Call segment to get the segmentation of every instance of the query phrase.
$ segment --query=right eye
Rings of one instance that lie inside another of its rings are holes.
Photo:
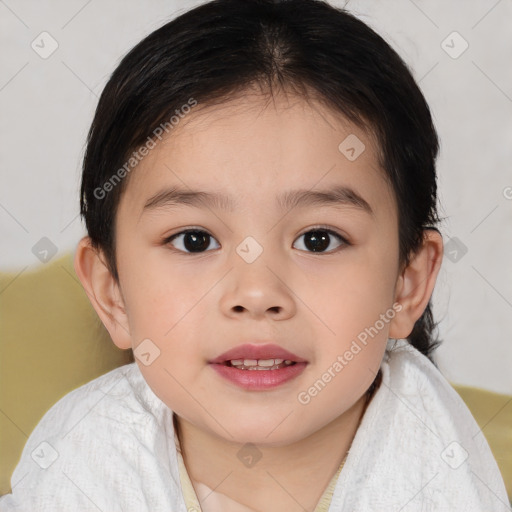
[[[166,245],[171,244],[180,252],[191,253],[201,253],[206,251],[210,245],[210,239],[215,240],[210,234],[203,230],[195,229],[188,229],[175,234],[165,239],[162,244]]]

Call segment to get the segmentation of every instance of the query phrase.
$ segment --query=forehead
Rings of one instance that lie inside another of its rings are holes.
[[[289,192],[293,190],[324,190],[343,187],[355,193],[376,210],[393,207],[394,200],[383,170],[379,167],[378,147],[373,136],[318,102],[292,96],[278,95],[269,100],[257,94],[248,94],[219,105],[194,107],[164,139],[157,144],[133,171],[119,208],[118,215],[137,212],[137,219],[145,214],[146,206],[171,187],[183,191],[202,191],[220,196],[217,204],[227,206],[232,213],[254,206],[282,207],[291,204]]]

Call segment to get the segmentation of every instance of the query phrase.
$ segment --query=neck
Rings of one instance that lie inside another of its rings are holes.
[[[367,396],[363,395],[349,410],[306,438],[285,446],[256,446],[262,457],[253,465],[239,463],[239,453],[243,445],[234,443],[198,428],[184,419],[175,415],[175,424],[186,468],[200,501],[201,497],[198,490],[208,488],[252,510],[263,510],[270,512],[284,509],[292,511],[314,510],[322,494],[347,454],[367,405]],[[203,510],[220,510],[220,508],[207,508],[206,503],[201,503]]]

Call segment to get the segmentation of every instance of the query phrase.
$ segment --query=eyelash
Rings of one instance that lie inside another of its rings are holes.
[[[344,246],[350,246],[351,244],[346,238],[336,231],[324,226],[314,226],[301,234],[296,238],[299,238],[311,232],[318,231],[324,232],[337,238],[342,242],[342,245],[332,250],[320,252],[308,251],[303,251],[312,254],[330,254],[338,251]],[[179,236],[189,233],[203,233],[214,239],[215,239],[212,235],[203,229],[195,228],[190,228],[174,234],[162,240],[162,245],[170,245],[173,240]],[[172,250],[185,254],[203,254],[206,252],[210,252],[210,250],[195,253],[191,252],[187,252],[180,249],[172,248]]]

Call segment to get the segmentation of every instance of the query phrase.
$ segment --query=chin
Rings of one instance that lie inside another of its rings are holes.
[[[289,422],[281,417],[272,422],[256,422],[252,421],[242,422],[239,421],[235,424],[230,425],[224,424],[231,436],[223,430],[217,430],[217,434],[222,436],[227,441],[243,445],[248,443],[263,447],[277,447],[290,445],[308,436],[308,433],[301,430],[297,430],[296,424]]]

